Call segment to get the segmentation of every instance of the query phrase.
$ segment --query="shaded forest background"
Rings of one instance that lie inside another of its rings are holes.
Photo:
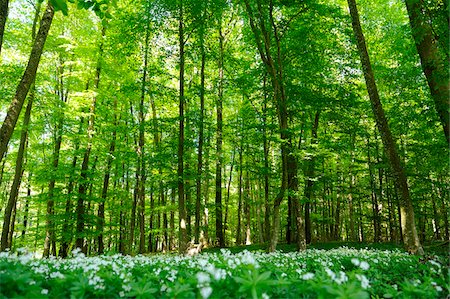
[[[50,255],[66,256],[75,246],[90,254],[110,252],[129,254],[176,250],[184,253],[189,243],[220,247],[245,244],[266,243],[270,251],[279,243],[297,243],[300,250],[312,242],[344,241],[405,243],[406,249],[415,252],[426,242],[449,239],[448,56],[448,6],[446,1],[358,1],[359,16],[351,8],[355,1],[306,1],[144,0],[48,1],[1,1],[2,8],[10,6],[1,42],[0,71],[1,141],[0,188],[2,230],[1,249],[25,247]],[[374,113],[372,78],[386,116],[388,133]],[[41,57],[34,56],[47,25],[49,29]],[[366,44],[358,37],[356,20],[360,21]],[[370,61],[362,57],[366,45]],[[34,79],[32,66],[40,64]],[[386,136],[394,136],[390,145]]]

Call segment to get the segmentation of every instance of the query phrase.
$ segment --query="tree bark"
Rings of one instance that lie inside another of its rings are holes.
[[[405,2],[408,13],[413,36],[420,59],[423,72],[426,78],[432,97],[434,101],[436,110],[445,134],[448,143],[450,143],[450,117],[449,119],[450,107],[449,95],[450,89],[450,84],[448,68],[448,62],[446,62],[446,56],[448,60],[448,54],[440,53],[440,40],[434,33],[432,27],[432,20],[425,16],[426,4],[421,0],[406,0]],[[444,13],[448,15],[448,9]],[[448,26],[447,33],[448,35]]]
[[[5,28],[6,21],[8,16],[8,12],[9,0],[0,0],[0,55],[1,53],[2,46],[3,42],[3,39]]]
[[[219,72],[219,81],[217,103],[216,110],[217,108],[217,119],[216,142],[216,188],[215,204],[216,218],[216,239],[219,247],[224,247],[225,243],[223,233],[222,201],[222,166],[223,162],[222,141],[223,122],[222,117],[222,113],[223,109],[222,105],[223,99],[223,44],[224,37],[222,33],[221,23],[219,29],[219,66],[218,64]]]
[[[15,95],[8,109],[7,114],[0,129],[0,162],[1,162],[7,149],[8,144],[21,111],[26,97],[32,84],[35,79],[37,70],[45,42],[48,35],[54,14],[54,10],[51,4],[49,2],[41,20],[39,30],[36,36],[28,62],[27,66],[24,72],[21,80],[17,87]]]
[[[419,254],[423,254],[423,250],[418,237],[414,217],[414,210],[408,187],[407,179],[398,154],[395,142],[391,133],[379,96],[365,41],[359,19],[359,15],[355,0],[348,0],[349,9],[352,20],[353,29],[356,40],[368,92],[377,126],[382,138],[383,145],[395,179],[395,183],[400,195],[400,207],[402,219],[401,223],[404,241],[404,245],[407,251]]]

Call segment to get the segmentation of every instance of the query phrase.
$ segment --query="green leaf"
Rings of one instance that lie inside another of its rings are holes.
[[[56,11],[61,11],[66,17],[68,14],[68,8],[67,1],[65,0],[50,0],[50,2]]]

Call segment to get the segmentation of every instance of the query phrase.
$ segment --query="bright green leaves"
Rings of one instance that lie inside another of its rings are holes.
[[[56,11],[61,11],[66,17],[68,14],[68,5],[66,0],[50,0],[50,2]]]
[[[114,2],[116,1],[104,0],[93,0],[95,1],[89,0],[78,0],[77,3],[77,7],[80,9],[91,9],[95,12],[98,17],[102,19],[107,18],[111,18],[111,14],[108,12],[108,8],[109,4]]]
[[[108,7],[111,3],[115,3],[115,1],[105,0],[49,0],[52,5],[56,11],[61,11],[66,17],[68,14],[68,2],[72,3],[76,3],[78,9],[92,9],[96,14],[99,18],[103,19],[107,18],[111,18],[111,14],[108,11]]]
[[[251,293],[252,299],[256,299],[261,298],[260,295],[261,292],[271,286],[276,285],[280,285],[279,281],[271,279],[271,272],[267,271],[262,273],[255,269],[251,270],[253,271],[249,271],[242,277],[234,277],[235,281],[241,285],[238,292],[243,293]]]

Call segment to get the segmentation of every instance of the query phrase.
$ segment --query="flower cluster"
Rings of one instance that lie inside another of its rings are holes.
[[[186,298],[201,298],[242,297],[273,298],[332,297],[336,294],[357,294],[361,298],[365,298],[388,295],[394,297],[400,295],[420,298],[425,292],[427,298],[441,298],[448,289],[448,272],[442,270],[447,261],[437,257],[420,264],[418,258],[399,251],[357,250],[344,247],[332,250],[307,250],[302,252],[272,253],[242,251],[233,255],[229,250],[223,249],[216,253],[205,253],[192,257],[176,255],[131,256],[109,255],[94,257],[87,257],[78,250],[73,250],[71,258],[65,259],[54,258],[48,259],[36,259],[33,254],[22,251],[16,254],[8,252],[0,253],[0,297],[48,297],[52,298],[75,297],[167,298],[181,297]]]

